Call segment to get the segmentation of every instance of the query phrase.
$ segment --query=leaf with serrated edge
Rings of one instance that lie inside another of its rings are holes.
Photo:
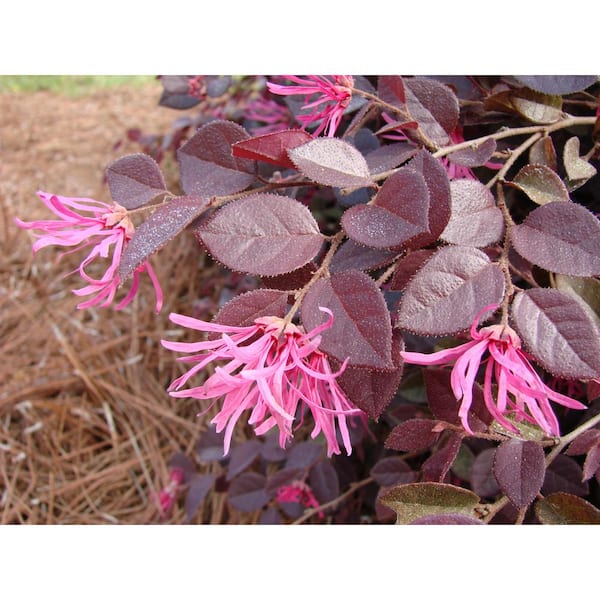
[[[492,263],[482,251],[475,248],[452,246],[440,249],[418,272],[407,286],[399,308],[397,326],[412,332],[424,335],[448,335],[468,328],[475,317],[483,307],[494,304],[500,304],[504,295],[505,280],[500,266]]]
[[[570,201],[569,193],[565,185],[558,175],[547,166],[536,164],[528,164],[519,171],[512,181],[507,183],[521,190],[532,200],[539,205],[541,205],[556,201]]]
[[[134,235],[125,248],[119,266],[119,275],[122,281],[131,276],[135,270],[139,266],[153,254],[159,250],[206,210],[210,201],[200,198],[184,196],[175,198],[155,210],[149,218],[136,228]]]
[[[536,288],[517,293],[512,304],[512,316],[515,328],[521,337],[527,349],[545,369],[556,375],[568,378],[596,378],[600,376],[600,333],[592,317],[579,303],[568,294],[559,290],[546,288]]]
[[[333,313],[334,319],[332,327],[321,333],[322,338],[320,349],[342,362],[348,357],[350,365],[368,367],[379,369],[394,369],[392,357],[392,331],[390,317],[385,300],[379,288],[369,276],[359,271],[345,271],[332,274],[329,279],[320,279],[311,287],[305,297],[301,307],[301,318],[305,328],[310,330],[324,323],[325,315],[318,307],[329,308]]]
[[[258,290],[252,290],[235,297],[225,304],[217,314],[214,320],[217,323],[224,325],[243,327],[254,324],[255,319],[266,316],[284,317],[286,309],[288,296],[287,292],[276,290],[271,290],[262,289]]]
[[[111,163],[106,169],[106,178],[110,193],[113,200],[128,210],[132,210],[143,206],[167,190],[162,173],[156,161],[146,154],[138,153],[122,157]]]
[[[300,268],[314,258],[319,251],[324,240],[316,222],[309,209],[296,200],[283,196],[274,194],[258,193],[228,204],[218,210],[213,217],[198,229],[199,236],[211,255],[232,270],[264,276],[280,275]]]
[[[450,182],[451,198],[451,217],[440,238],[445,241],[453,244],[476,247],[484,247],[497,242],[501,239],[504,229],[504,219],[501,211],[495,204],[494,198],[490,190],[478,180],[459,179]]]
[[[353,146],[347,142],[336,138],[318,138],[288,151],[288,155],[298,170],[305,176],[319,184],[342,188],[364,187],[372,185],[369,169],[366,161],[362,154]]]
[[[288,156],[287,151],[308,142],[314,138],[306,131],[299,129],[280,131],[254,137],[234,143],[232,147],[233,156],[250,159],[258,160],[279,166],[290,168],[295,168],[294,164]]]
[[[551,202],[533,210],[521,224],[512,228],[512,243],[518,253],[533,264],[553,272],[568,275],[591,277],[600,276],[600,224],[595,216],[583,206],[570,202]]]
[[[541,93],[558,95],[569,94],[584,90],[598,81],[598,77],[594,75],[522,75],[514,77],[516,80],[530,88]]]
[[[397,516],[396,524],[406,524],[418,518],[430,515],[445,514],[459,514],[473,517],[475,508],[479,501],[479,497],[469,490],[449,484],[427,482],[425,483],[413,483],[396,486],[381,496],[381,502],[396,512]]]

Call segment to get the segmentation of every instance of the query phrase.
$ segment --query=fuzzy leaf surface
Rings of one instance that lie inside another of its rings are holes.
[[[381,486],[392,486],[400,484],[413,483],[417,475],[404,460],[397,456],[389,456],[381,459],[376,462],[371,469],[370,474],[377,483]]]
[[[580,157],[579,153],[580,147],[580,141],[578,137],[573,136],[565,143],[563,151],[563,162],[567,176],[567,183],[570,190],[574,190],[580,187],[596,174],[596,168],[584,159]]]
[[[600,275],[600,224],[595,216],[583,206],[570,202],[551,202],[533,210],[522,223],[513,228],[512,241],[517,252],[527,260],[546,270],[567,275],[592,277]]]
[[[594,84],[599,78],[594,75],[524,75],[515,77],[517,81],[533,90],[546,94],[557,95],[569,94],[582,91]]]
[[[551,136],[544,136],[535,142],[531,147],[529,151],[529,163],[536,165],[543,165],[556,172],[557,170],[557,155]]]
[[[354,269],[364,271],[374,270],[391,262],[399,254],[395,251],[370,248],[356,243],[348,238],[339,248],[335,254],[330,264],[330,272],[336,272]]]
[[[500,443],[496,450],[493,467],[493,473],[501,489],[515,506],[520,509],[528,505],[534,500],[541,489],[545,474],[545,456],[542,446],[537,442],[513,439]]]
[[[492,138],[488,138],[477,144],[470,147],[455,151],[447,155],[447,157],[452,163],[469,168],[477,167],[483,165],[490,160],[496,149],[496,141]]]
[[[436,427],[441,423],[436,420],[421,418],[415,418],[404,422],[394,427],[385,442],[385,447],[394,450],[408,452],[424,450],[430,447],[440,438],[441,431]]]
[[[504,277],[500,266],[490,262],[489,258],[479,249],[462,246],[451,246],[439,249],[434,255],[418,272],[407,286],[400,304],[397,323],[399,327],[423,335],[446,335],[468,328],[479,311],[485,306],[500,303],[504,295],[505,285]]]
[[[408,524],[412,525],[483,525],[484,523],[476,518],[460,514],[447,513],[447,514],[432,515],[418,518]]]
[[[216,120],[203,125],[185,144],[178,149],[177,156],[180,166],[181,185],[187,195],[198,195],[209,198],[216,196],[224,196],[234,194],[247,188],[255,179],[255,165],[254,161],[233,156],[231,146],[237,142],[250,138],[249,134],[238,124],[228,121]]]
[[[596,525],[600,524],[600,511],[590,503],[583,499],[574,495],[563,492],[558,492],[546,496],[543,500],[539,500],[535,506],[535,513],[539,521],[544,524],[551,525],[593,524]]]
[[[146,204],[166,190],[166,185],[161,171],[155,160],[146,154],[138,153],[122,157],[111,163],[106,169],[106,178],[110,193],[113,200],[128,210],[133,210]]]
[[[337,138],[318,138],[288,151],[288,155],[295,166],[303,175],[319,184],[341,188],[366,187],[372,183],[367,162],[361,153],[349,143]]]
[[[422,473],[423,481],[439,482],[443,482],[457,457],[462,442],[463,434],[456,432],[452,432],[440,447],[436,449],[428,459],[424,463],[422,467]]]
[[[291,129],[258,136],[237,142],[232,145],[232,152],[235,157],[258,160],[287,168],[295,168],[294,164],[289,157],[287,151],[311,141],[313,137],[305,131],[300,129]]]
[[[569,193],[565,185],[558,175],[547,166],[536,164],[528,164],[519,171],[510,184],[524,192],[530,199],[539,205],[541,205],[556,201],[570,201]]]
[[[136,230],[123,252],[119,266],[119,275],[122,281],[131,276],[135,270],[139,266],[153,254],[159,250],[206,210],[209,203],[208,199],[186,196],[182,196],[173,199],[155,210]]]
[[[272,316],[284,318],[287,304],[288,293],[277,290],[272,290],[260,289],[258,290],[252,290],[235,297],[224,305],[217,314],[214,321],[223,325],[236,326],[243,327],[253,325],[255,320],[261,317],[268,316]]]
[[[545,496],[558,492],[563,492],[579,496],[587,496],[589,493],[589,485],[587,481],[583,481],[583,471],[579,464],[571,457],[560,453],[552,462],[547,469],[542,488],[542,494]]]
[[[301,318],[305,328],[310,330],[324,323],[326,316],[318,307],[328,308],[333,312],[334,318],[332,327],[322,332],[321,350],[329,354],[339,361],[349,360],[349,365],[391,370],[395,367],[392,357],[392,332],[390,316],[382,293],[373,280],[367,275],[358,271],[345,271],[332,274],[329,279],[320,279],[311,287],[305,297],[301,307]]]
[[[493,472],[493,467],[496,448],[487,448],[477,455],[473,463],[471,473],[471,484],[473,491],[482,497],[488,497],[493,498],[501,491]]]
[[[579,302],[568,294],[559,290],[546,288],[535,288],[517,293],[512,304],[512,315],[515,326],[527,349],[543,367],[551,373],[568,378],[596,378],[600,376],[600,332],[589,312],[584,309]]]
[[[300,268],[310,261],[319,251],[324,240],[316,222],[309,209],[296,200],[284,196],[273,194],[259,193],[227,204],[217,211],[213,217],[198,229],[198,235],[210,253],[219,261],[233,270],[264,276],[280,275]]]
[[[497,207],[492,193],[487,187],[477,180],[459,179],[450,182],[451,200],[451,214],[449,222],[440,236],[443,241],[458,245],[477,247],[484,247],[497,242],[501,239],[504,231],[504,220],[501,210]]]

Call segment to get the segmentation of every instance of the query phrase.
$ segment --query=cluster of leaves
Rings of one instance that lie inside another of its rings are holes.
[[[231,325],[245,325],[262,316],[284,316],[289,305],[299,306],[299,319],[307,331],[322,323],[321,305],[335,314],[333,326],[322,334],[321,347],[335,366],[348,361],[339,382],[349,399],[375,422],[372,435],[359,439],[353,461],[310,456],[317,444],[300,441],[286,453],[278,455],[269,441],[252,440],[234,449],[222,475],[188,475],[187,515],[190,520],[210,489],[226,491],[234,510],[263,510],[261,522],[278,522],[273,502],[277,489],[293,476],[309,482],[321,504],[333,501],[344,485],[368,478],[354,516],[371,508],[381,520],[389,519],[391,508],[399,523],[536,522],[599,522],[600,432],[584,425],[596,414],[600,368],[599,304],[600,230],[596,169],[593,164],[598,154],[598,82],[596,77],[489,77],[440,79],[420,77],[355,77],[355,93],[337,137],[314,137],[305,129],[291,127],[252,136],[242,109],[256,83],[243,85],[228,78],[179,78],[167,80],[161,104],[183,109],[215,97],[239,111],[234,117],[207,119],[205,107],[200,127],[173,147],[179,168],[179,189],[170,192],[157,162],[146,153],[127,155],[107,167],[107,179],[112,199],[128,209],[149,209],[124,252],[118,273],[123,281],[183,230],[191,227],[201,250],[233,272],[251,275],[261,282],[261,288],[235,297],[222,308],[215,320]],[[550,375],[579,386],[571,394],[592,406],[585,414],[560,413],[562,426],[583,431],[572,439],[549,440],[539,428],[519,423],[520,437],[503,430],[486,412],[481,388],[475,383],[470,419],[475,433],[469,436],[461,426],[448,370],[406,368],[400,355],[407,344],[420,352],[456,342],[481,311],[486,306],[500,305],[532,358]],[[284,102],[293,118],[303,108],[287,96]],[[462,169],[463,178],[449,177],[450,167]],[[501,170],[492,177],[490,160]]]

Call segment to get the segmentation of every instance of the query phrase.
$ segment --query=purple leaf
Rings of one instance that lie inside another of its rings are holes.
[[[582,433],[570,443],[565,453],[565,454],[570,456],[573,455],[587,454],[595,445],[600,444],[600,429],[591,429]]]
[[[196,457],[199,463],[208,463],[224,459],[224,432],[216,433],[214,426],[211,425],[201,436],[195,447]]]
[[[545,496],[558,492],[564,492],[578,496],[585,496],[589,494],[589,487],[588,483],[583,481],[583,471],[577,462],[571,457],[559,454],[548,467],[541,491]]]
[[[376,269],[390,263],[398,254],[399,252],[382,249],[376,249],[363,246],[351,240],[346,240],[340,247],[335,254],[329,268],[330,272],[339,272],[354,269],[363,271],[367,271]]]
[[[396,143],[387,144],[369,152],[365,156],[366,161],[371,175],[375,175],[386,172],[394,168],[413,157],[418,148],[409,143],[401,142]]]
[[[156,161],[146,154],[139,153],[125,156],[111,163],[106,170],[106,178],[110,193],[113,200],[128,210],[133,210],[146,204],[159,195],[167,190],[162,173]]]
[[[226,475],[226,480],[230,481],[254,462],[255,459],[260,455],[263,443],[255,439],[250,439],[237,446],[233,447],[229,455],[230,459]]]
[[[288,155],[298,170],[308,178],[320,184],[341,188],[364,187],[372,185],[369,169],[366,161],[362,154],[352,145],[338,138],[325,138],[321,137],[288,151]]]
[[[348,358],[350,365],[392,370],[395,366],[392,360],[392,331],[390,317],[385,300],[379,288],[369,276],[359,271],[346,271],[338,273],[333,273],[329,279],[320,279],[308,290],[301,307],[301,319],[306,329],[310,330],[322,324],[327,316],[318,307],[325,307],[332,311],[334,318],[332,328],[323,331],[320,349],[342,362]]]
[[[295,169],[295,166],[288,156],[287,151],[310,141],[314,138],[306,131],[299,129],[291,129],[258,136],[237,142],[232,147],[233,156],[242,158],[258,160],[287,168]]]
[[[567,378],[596,378],[600,376],[600,333],[591,315],[579,302],[565,292],[548,288],[535,288],[517,293],[512,304],[512,315],[515,326],[527,349],[544,368],[553,374]]]
[[[435,420],[418,418],[414,418],[395,426],[385,441],[385,447],[393,450],[410,452],[424,450],[432,446],[438,439],[443,429],[439,429],[440,422]]]
[[[505,278],[499,265],[491,263],[486,254],[474,247],[441,247],[419,271],[407,286],[400,304],[397,323],[398,327],[423,335],[444,335],[454,333],[469,327],[476,316],[485,306],[501,303],[505,289]]]
[[[524,75],[520,76],[514,76],[516,80],[529,88],[542,93],[558,95],[569,94],[582,91],[589,87],[598,81],[598,77],[594,75]]]
[[[263,277],[262,282],[266,287],[278,290],[286,290],[290,291],[299,290],[309,283],[317,269],[317,265],[313,262],[309,262],[309,263],[300,268],[285,274],[269,277]]]
[[[370,474],[377,483],[381,486],[392,486],[400,484],[413,483],[416,478],[416,474],[404,460],[397,456],[391,456],[380,459],[371,469]]]
[[[319,443],[308,441],[304,442],[300,442],[292,446],[289,451],[286,463],[286,469],[295,468],[309,468],[322,456],[323,448]]]
[[[290,485],[297,481],[304,481],[307,468],[291,467],[293,468],[287,468],[277,471],[268,477],[265,489],[271,498],[275,498],[277,495],[281,487],[285,487]]]
[[[453,464],[459,452],[463,437],[462,433],[453,432],[448,437],[444,444],[433,453],[424,463],[422,467],[422,475],[423,481],[433,481],[442,482]]]
[[[296,200],[283,196],[274,194],[258,193],[230,203],[219,209],[211,219],[200,226],[198,234],[206,248],[214,257],[232,270],[265,276],[273,276],[283,274],[297,269],[309,262],[319,251],[324,240],[316,222],[309,209]]]
[[[600,468],[600,442],[591,448],[588,452],[583,466],[583,474],[582,479],[584,482],[589,480],[597,473]]]
[[[225,325],[243,327],[253,325],[256,319],[267,316],[272,316],[283,318],[286,311],[288,294],[277,290],[267,290],[261,289],[247,292],[235,297],[222,307],[215,318],[215,322]]]
[[[554,171],[557,171],[557,157],[555,148],[551,136],[544,136],[532,145],[529,152],[529,162],[533,165],[542,165]]]
[[[425,180],[421,174],[410,168],[404,167],[386,180],[377,194],[373,204],[353,206],[342,215],[341,224],[349,238],[360,244],[374,248],[384,249],[399,247],[420,234],[429,232],[429,218],[430,198]]]
[[[395,290],[404,290],[408,283],[424,264],[435,253],[435,249],[424,249],[422,250],[416,250],[411,252],[397,262],[396,269],[390,283],[390,289]]]
[[[471,168],[483,165],[491,158],[496,149],[496,141],[492,138],[486,138],[485,140],[476,145],[460,150],[455,151],[447,155],[447,158],[453,163],[462,166]]]
[[[266,507],[261,513],[258,523],[260,525],[281,525],[281,516],[278,510],[274,507]]]
[[[580,187],[597,173],[596,168],[590,164],[587,160],[581,158],[579,154],[580,144],[579,138],[574,136],[565,143],[563,151],[563,162],[567,176],[567,187],[572,191]]]
[[[493,467],[493,473],[501,489],[515,506],[520,509],[526,507],[534,500],[541,489],[546,470],[544,450],[538,442],[511,439],[500,444],[496,450]]]
[[[569,193],[565,185],[558,175],[548,167],[540,164],[528,164],[521,169],[514,178],[512,182],[507,182],[508,184],[521,190],[533,201],[537,204],[542,205],[552,202],[559,201],[570,201]]]
[[[504,231],[504,219],[501,211],[496,205],[493,195],[487,187],[477,180],[459,179],[450,182],[451,198],[451,214],[450,219],[440,238],[445,241],[453,244],[476,247],[484,247],[497,242],[501,239]]]
[[[414,483],[396,486],[382,495],[380,499],[382,503],[395,511],[397,515],[397,524],[407,524],[418,518],[432,515],[445,514],[459,514],[472,517],[476,506],[479,502],[479,497],[469,490],[449,484],[428,482]]]
[[[595,216],[583,206],[569,202],[551,202],[533,210],[521,224],[512,229],[512,241],[517,252],[532,263],[550,271],[568,275],[594,277],[600,275],[600,224]]]
[[[159,250],[206,210],[208,203],[206,199],[185,196],[174,198],[167,203],[158,207],[136,230],[130,241],[124,249],[119,266],[119,275],[122,281],[131,276],[137,268],[153,254]]]
[[[421,517],[409,523],[411,525],[481,525],[485,524],[480,520],[466,515],[458,514],[448,513],[446,514],[432,515]]]
[[[312,467],[309,474],[309,484],[319,504],[323,504],[333,500],[340,495],[340,488],[338,475],[335,469],[329,460],[321,460]]]
[[[186,522],[191,522],[212,487],[216,477],[214,474],[195,474],[190,478],[188,491],[186,497],[185,504]]]
[[[378,87],[377,91],[380,99],[387,103],[401,107],[406,103],[405,88],[403,78],[399,76],[382,76],[378,78]]]
[[[493,472],[493,467],[496,448],[487,448],[477,455],[473,463],[471,474],[471,485],[474,492],[482,497],[486,497],[493,498],[501,491]]]
[[[231,506],[237,510],[245,512],[251,512],[262,509],[269,500],[269,497],[265,489],[266,480],[265,476],[258,473],[243,473],[232,482],[229,488],[228,497],[228,501]]]
[[[177,156],[180,166],[182,186],[186,194],[209,198],[234,194],[250,186],[255,181],[255,162],[247,159],[234,157],[231,148],[234,143],[250,138],[246,131],[238,124],[227,121],[215,120],[201,127],[177,152]]]
[[[600,524],[600,511],[590,503],[574,495],[562,492],[558,492],[549,495],[542,500],[538,501],[535,506],[535,512],[538,519],[542,524],[557,524],[561,525],[584,524],[596,525]]]

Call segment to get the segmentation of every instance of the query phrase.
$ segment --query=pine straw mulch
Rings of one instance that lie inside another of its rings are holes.
[[[181,370],[172,353],[160,347],[161,338],[175,339],[176,331],[168,321],[170,311],[190,314],[201,295],[200,269],[204,266],[190,234],[172,241],[153,263],[166,296],[160,316],[153,313],[154,293],[149,281],[144,281],[134,303],[124,311],[105,309],[79,311],[71,288],[81,283],[77,276],[63,277],[79,264],[77,255],[68,255],[58,261],[59,249],[45,248],[32,260],[30,233],[14,226],[14,216],[27,220],[50,216],[35,194],[37,188],[62,195],[111,199],[102,181],[104,167],[118,156],[140,150],[123,142],[127,128],[138,127],[150,132],[166,132],[179,113],[157,106],[159,85],[144,88],[118,88],[70,98],[44,92],[29,94],[0,94],[0,341],[0,523],[50,524],[161,523],[155,496],[168,481],[168,460],[176,451],[190,455],[205,425],[195,417],[198,407],[192,402],[172,400],[164,390]],[[184,522],[181,500],[167,522]],[[207,522],[224,517],[205,510]],[[229,523],[245,520],[228,514]]]

